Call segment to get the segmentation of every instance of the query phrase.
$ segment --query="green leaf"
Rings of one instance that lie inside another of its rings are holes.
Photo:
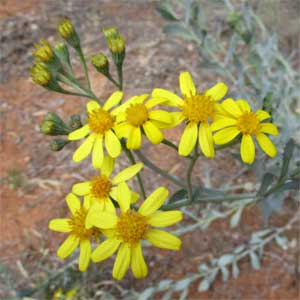
[[[163,30],[164,32],[164,33],[182,38],[188,40],[195,40],[195,37],[191,31],[187,29],[184,25],[175,23],[176,24],[169,24],[165,25]]]
[[[260,268],[261,267],[259,258],[257,254],[253,251],[251,251],[250,254],[250,259],[252,267],[256,270],[259,270]]]
[[[288,240],[285,236],[281,236],[277,235],[275,236],[275,240],[278,246],[285,250],[287,249],[288,245]]]
[[[280,175],[278,181],[279,182],[281,182],[288,172],[290,161],[292,157],[295,145],[293,139],[290,139],[286,145],[285,146],[283,154],[283,161]]]
[[[261,185],[257,193],[257,196],[263,196],[268,189],[272,183],[274,178],[274,175],[270,173],[265,173],[267,174],[264,174]]]
[[[169,5],[165,4],[159,6],[155,9],[158,14],[166,20],[169,21],[179,21],[179,19],[177,18],[175,13]]]
[[[153,295],[155,291],[156,290],[152,287],[145,289],[139,296],[138,300],[146,300],[151,299],[153,298],[149,298]]]
[[[223,267],[233,262],[235,258],[235,256],[231,254],[226,254],[224,255],[223,255],[219,258],[218,263],[219,266],[222,267]]]
[[[240,207],[233,215],[231,218],[230,223],[230,227],[233,228],[237,226],[240,220],[243,209],[243,207]]]
[[[171,286],[172,282],[172,280],[167,279],[165,280],[160,281],[158,287],[156,288],[160,291],[166,290],[167,289]]]
[[[174,287],[175,292],[176,291],[179,291],[184,289],[190,285],[190,283],[194,280],[191,278],[186,278],[181,280],[180,280],[177,282],[176,283]]]
[[[229,277],[229,272],[227,268],[226,267],[222,267],[220,268],[222,275],[222,279],[223,281],[227,281]]]
[[[202,280],[198,287],[198,290],[199,292],[206,291],[209,289],[211,284],[209,280],[205,278],[205,279]]]
[[[234,262],[232,265],[232,274],[234,278],[237,278],[239,275],[239,268],[237,262]]]
[[[184,189],[180,189],[174,193],[169,199],[168,203],[173,203],[178,201],[183,200],[187,198],[187,191]]]

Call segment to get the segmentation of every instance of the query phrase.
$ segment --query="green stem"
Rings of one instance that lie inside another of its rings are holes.
[[[84,57],[81,47],[79,47],[77,51],[78,54],[81,62],[83,66],[85,75],[85,77],[89,90],[91,90],[91,86],[89,77],[88,70],[85,58]]]
[[[118,83],[119,90],[122,90],[123,88],[123,75],[122,68],[122,64],[117,64],[117,69],[118,79],[119,85]]]
[[[186,177],[186,185],[188,196],[189,203],[191,203],[193,200],[193,193],[192,188],[191,177],[193,169],[198,157],[197,150],[197,144],[194,149],[194,154],[190,160],[187,170]]]
[[[178,151],[178,147],[170,141],[166,139],[165,139],[161,142],[164,144],[176,150],[177,151]]]
[[[212,203],[217,204],[215,203],[230,202],[240,200],[249,199],[253,198],[253,200],[257,198],[256,194],[252,193],[253,194],[242,194],[238,195],[234,194],[235,195],[225,195],[214,197],[205,197],[197,199],[194,199],[192,202],[188,200],[190,199],[185,199],[185,200],[163,205],[161,208],[163,210],[171,210],[173,209],[191,205],[205,203]]]
[[[136,154],[141,161],[148,167],[155,172],[166,178],[175,184],[181,187],[185,188],[185,186],[178,177],[174,176],[170,174],[158,167],[154,164],[148,159],[143,155],[141,151],[137,150],[136,153]]]
[[[122,140],[121,144],[123,149],[126,154],[132,165],[135,164],[136,164],[135,158],[134,157],[130,150],[126,148],[126,146]],[[146,197],[146,195],[142,179],[140,173],[138,173],[137,176],[138,181],[142,195],[143,199],[147,198]]]
[[[107,74],[105,75],[107,78],[108,79],[120,90],[122,90],[122,88],[119,84],[119,83],[115,81],[111,75],[112,74]]]

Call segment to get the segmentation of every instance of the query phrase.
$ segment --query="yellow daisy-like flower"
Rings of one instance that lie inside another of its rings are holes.
[[[79,270],[83,272],[87,269],[90,261],[91,251],[91,238],[98,240],[99,236],[101,232],[98,228],[93,227],[89,229],[86,229],[85,224],[86,217],[89,209],[89,205],[88,201],[84,201],[82,206],[78,197],[71,193],[66,197],[66,201],[71,213],[71,217],[69,218],[54,219],[49,222],[49,229],[56,231],[70,234],[67,238],[57,250],[57,254],[60,258],[65,259],[70,255],[76,250],[78,246],[80,247],[79,264]]]
[[[130,266],[135,277],[140,278],[147,276],[148,268],[146,264],[142,253],[141,240],[145,239],[155,246],[161,248],[175,250],[179,250],[181,246],[181,240],[177,237],[171,234],[161,230],[151,228],[154,227],[164,227],[172,225],[178,222],[182,219],[182,212],[177,210],[164,212],[157,211],[162,205],[168,195],[168,190],[163,187],[156,189],[143,203],[137,211],[130,209],[130,202],[131,196],[122,183],[118,187],[117,196],[121,211],[119,215],[108,212],[104,212],[92,215],[92,221],[93,225],[101,229],[108,238],[95,249],[91,257],[94,262],[99,262],[104,260],[113,255],[119,248],[113,269],[112,274],[115,279],[121,280]]]
[[[100,168],[102,164],[104,156],[103,145],[103,141],[105,144],[106,150],[111,157],[115,158],[119,156],[121,152],[121,144],[118,138],[115,134],[114,131],[116,123],[115,120],[116,116],[115,109],[110,112],[108,111],[118,104],[121,100],[123,96],[122,92],[119,91],[112,94],[102,108],[99,103],[95,101],[89,101],[87,104],[87,113],[88,115],[87,124],[80,128],[72,132],[68,136],[68,140],[78,140],[88,136],[86,139],[76,151],[73,155],[73,160],[78,163],[84,159],[92,152],[92,163],[95,168]]]
[[[127,138],[127,142],[126,145],[128,149],[140,149],[142,142],[142,131],[144,132],[152,144],[159,144],[163,140],[164,136],[160,129],[169,127],[172,123],[172,118],[169,112],[162,110],[152,110],[153,107],[164,102],[164,99],[157,99],[153,98],[144,103],[144,101],[148,98],[148,94],[141,95],[132,97],[118,108],[117,107],[118,114],[117,118],[118,124],[116,128],[116,132],[118,136]]]
[[[89,221],[91,215],[96,212],[103,211],[107,211],[115,213],[115,207],[111,200],[111,198],[117,201],[117,186],[121,183],[123,183],[126,189],[131,195],[130,203],[135,203],[140,195],[130,190],[126,182],[128,180],[133,177],[142,169],[143,165],[142,163],[138,163],[131,166],[123,170],[116,175],[112,178],[110,178],[112,172],[114,167],[114,160],[110,157],[105,157],[102,165],[100,169],[100,174],[94,177],[92,180],[75,184],[72,189],[72,192],[77,195],[85,197],[85,201],[88,201],[90,205],[90,209],[86,218],[86,227],[88,228],[92,227]]]
[[[211,127],[210,123],[217,118],[219,110],[219,105],[217,101],[224,97],[227,92],[228,88],[224,83],[219,83],[202,93],[197,91],[192,78],[189,72],[182,72],[179,77],[179,84],[183,99],[168,90],[157,88],[153,90],[152,96],[155,98],[162,98],[166,100],[168,105],[177,106],[180,110],[180,112],[172,113],[173,117],[175,117],[175,124],[179,124],[183,121],[186,121],[186,126],[180,140],[178,151],[180,155],[187,156],[191,153],[195,146],[198,138],[199,145],[204,155],[209,158],[214,157],[214,148]]]
[[[263,110],[257,110],[256,112],[252,112],[248,102],[242,99],[235,101],[232,99],[226,99],[222,104],[221,103],[224,115],[213,123],[212,126],[213,131],[219,130],[213,137],[215,143],[220,145],[228,143],[240,134],[242,134],[242,138],[240,150],[242,161],[248,164],[252,164],[255,158],[255,147],[253,137],[255,137],[259,145],[265,153],[271,157],[275,157],[277,153],[276,148],[266,134],[277,135],[279,134],[277,127],[271,123],[264,123],[263,121],[270,118],[270,114]]]

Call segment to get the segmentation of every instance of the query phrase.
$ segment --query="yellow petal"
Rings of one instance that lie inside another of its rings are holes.
[[[237,128],[236,126],[232,127],[225,128],[221,130],[214,134],[213,138],[215,144],[220,145],[225,144],[233,140],[240,132]]]
[[[233,99],[229,98],[225,100],[224,100],[221,105],[222,105],[223,109],[228,113],[237,118],[238,117],[242,115],[242,112],[240,108],[235,102]]]
[[[152,95],[153,98],[161,98],[165,100],[166,102],[163,104],[171,106],[175,106],[177,107],[182,105],[183,104],[183,100],[175,94],[167,90],[159,88],[157,88],[153,90]]]
[[[107,212],[104,211],[102,212],[91,213],[89,217],[89,223],[99,228],[108,229],[113,228],[116,226],[117,220],[117,216],[114,214]]]
[[[182,95],[189,97],[190,97],[196,94],[196,89],[192,78],[190,73],[188,72],[181,72],[179,78],[179,82],[180,88]]]
[[[105,145],[108,153],[111,157],[115,158],[119,156],[121,152],[121,145],[119,140],[115,134],[112,130],[110,130],[105,133]]]
[[[72,192],[77,195],[82,196],[89,194],[91,190],[91,182],[89,181],[85,181],[87,182],[83,182],[75,184],[74,184],[72,188]]]
[[[161,104],[165,104],[163,103],[167,101],[163,98],[152,98],[146,102],[145,105],[148,110],[154,107],[155,106]]]
[[[150,194],[140,207],[138,211],[141,214],[145,216],[149,216],[150,215],[162,206],[162,205],[166,199],[169,193],[167,189],[163,187],[160,187]]]
[[[96,110],[100,108],[101,107],[99,103],[96,101],[89,101],[87,104],[87,108],[86,106],[88,113],[90,113],[94,110]]]
[[[110,199],[108,197],[105,202],[104,200],[104,210],[110,213],[115,214],[116,214],[116,209],[114,205]]]
[[[140,197],[140,195],[138,193],[134,192],[131,190],[131,198],[130,203],[133,204],[137,202]]]
[[[127,123],[124,123],[116,125],[114,129],[116,134],[119,139],[123,137],[128,138],[130,132],[133,126]]]
[[[69,208],[69,209],[74,216],[79,209],[80,209],[81,205],[80,200],[77,196],[72,193],[69,193],[66,197],[66,201]]]
[[[161,131],[150,121],[146,121],[143,125],[143,128],[147,137],[150,141],[150,142],[154,144],[158,144],[162,141],[164,137]]]
[[[78,140],[83,138],[90,132],[90,128],[88,124],[72,132],[68,135],[68,140]]]
[[[136,127],[132,126],[131,127],[128,137],[127,141],[126,146],[128,149],[132,149],[135,150],[140,148],[141,146],[142,140],[141,131],[140,127]]]
[[[104,211],[104,201],[98,201],[93,203],[88,211],[88,212],[86,216],[85,223],[85,227],[88,229],[92,228],[94,225],[94,219],[100,214]]]
[[[244,163],[251,164],[253,163],[255,156],[255,146],[252,137],[249,135],[244,134],[242,137],[241,148],[241,157]]]
[[[103,162],[104,153],[103,152],[103,136],[97,136],[94,143],[92,155],[92,164],[94,168],[99,169],[101,166]]]
[[[91,244],[89,240],[87,239],[85,239],[80,241],[80,248],[79,265],[79,269],[81,272],[85,272],[87,269],[90,261],[91,251]]]
[[[74,153],[73,156],[73,161],[75,162],[79,162],[84,159],[89,155],[92,150],[96,135],[95,134],[91,134],[80,146]]]
[[[260,130],[261,132],[270,134],[275,135],[275,136],[279,134],[277,126],[273,125],[275,124],[269,123],[261,123],[261,128]]]
[[[100,262],[108,258],[114,254],[118,248],[120,244],[120,242],[122,241],[111,238],[108,238],[108,239],[101,243],[93,252],[91,256],[92,261],[96,263],[99,262]]]
[[[169,112],[162,110],[154,110],[149,112],[149,119],[159,121],[165,123],[170,123],[172,122],[172,118]]]
[[[226,127],[232,126],[237,124],[237,120],[236,119],[224,117],[225,118],[220,118],[215,121],[211,124],[211,130],[214,131],[225,128]]]
[[[112,183],[115,184],[122,183],[120,182],[126,181],[131,178],[135,176],[143,167],[143,163],[138,163],[126,168],[120,172],[112,179]]]
[[[238,105],[242,112],[250,112],[251,110],[251,108],[249,104],[246,100],[242,99],[238,99],[236,102],[237,106]]]
[[[151,230],[148,230],[145,237],[150,243],[159,248],[174,250],[179,250],[181,246],[181,240],[177,237],[171,234],[161,230],[153,229],[149,229]]]
[[[199,127],[199,145],[203,153],[207,158],[211,158],[214,157],[215,152],[214,150],[213,139],[211,129],[209,124],[207,123],[201,123]]]
[[[182,220],[183,216],[182,212],[178,210],[174,210],[172,211],[160,212],[156,212],[149,216],[148,219],[148,224],[155,227],[163,227],[172,225]]]
[[[59,232],[63,232],[68,233],[66,232],[71,232],[72,229],[70,225],[70,219],[65,219],[66,218],[62,219],[54,219],[50,221],[48,226],[51,230]]]
[[[119,91],[117,91],[113,93],[108,99],[105,103],[103,107],[103,109],[107,111],[111,109],[113,107],[117,105],[121,100],[123,96],[123,92]]]
[[[214,99],[212,100],[218,101],[223,98],[226,94],[228,90],[228,88],[226,84],[222,82],[221,82],[219,83],[218,83],[212,87],[208,89],[205,93],[205,95],[209,96]]]
[[[122,182],[118,185],[117,190],[117,201],[119,205],[122,212],[126,212],[130,207],[131,194],[127,184],[124,182]]]
[[[118,252],[114,265],[112,274],[114,279],[120,280],[123,278],[130,264],[131,256],[131,249],[128,244],[122,244],[118,251]]]
[[[263,110],[257,110],[255,113],[255,114],[259,120],[260,121],[261,121],[271,118],[270,114],[267,112]]]
[[[266,135],[261,133],[262,134],[257,135],[256,138],[258,142],[259,145],[264,152],[268,155],[273,158],[274,157],[277,155],[277,151],[274,145],[271,141]]]
[[[180,124],[184,119],[183,114],[182,116],[182,112],[170,112],[170,114],[172,118],[172,127],[174,127]]]
[[[195,146],[197,140],[198,130],[197,124],[193,123],[189,123],[185,128],[179,143],[179,149],[178,151],[180,155],[185,156],[189,155],[191,153]]]
[[[112,186],[111,190],[109,194],[111,198],[113,198],[116,202],[117,200],[117,186],[113,187]]]
[[[108,156],[105,156],[103,160],[103,162],[101,166],[101,173],[106,176],[109,177],[111,174],[114,168],[114,165],[115,161],[112,157]]]
[[[148,268],[146,264],[142,253],[142,249],[140,243],[138,243],[138,245],[132,248],[131,253],[131,268],[135,278],[143,278],[147,276],[148,272]]]
[[[78,246],[79,242],[80,239],[76,236],[72,234],[67,237],[67,238],[61,245],[58,249],[57,252],[58,258],[59,256],[62,260],[63,259],[67,257],[75,251]]]
[[[87,212],[90,208],[91,204],[91,198],[93,198],[89,195],[87,195],[84,197],[83,206],[85,210],[86,208]]]

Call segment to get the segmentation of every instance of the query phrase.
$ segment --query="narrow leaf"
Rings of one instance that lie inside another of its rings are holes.
[[[261,266],[260,263],[259,257],[257,255],[254,251],[251,251],[250,254],[250,259],[252,267],[256,270],[259,270]]]

